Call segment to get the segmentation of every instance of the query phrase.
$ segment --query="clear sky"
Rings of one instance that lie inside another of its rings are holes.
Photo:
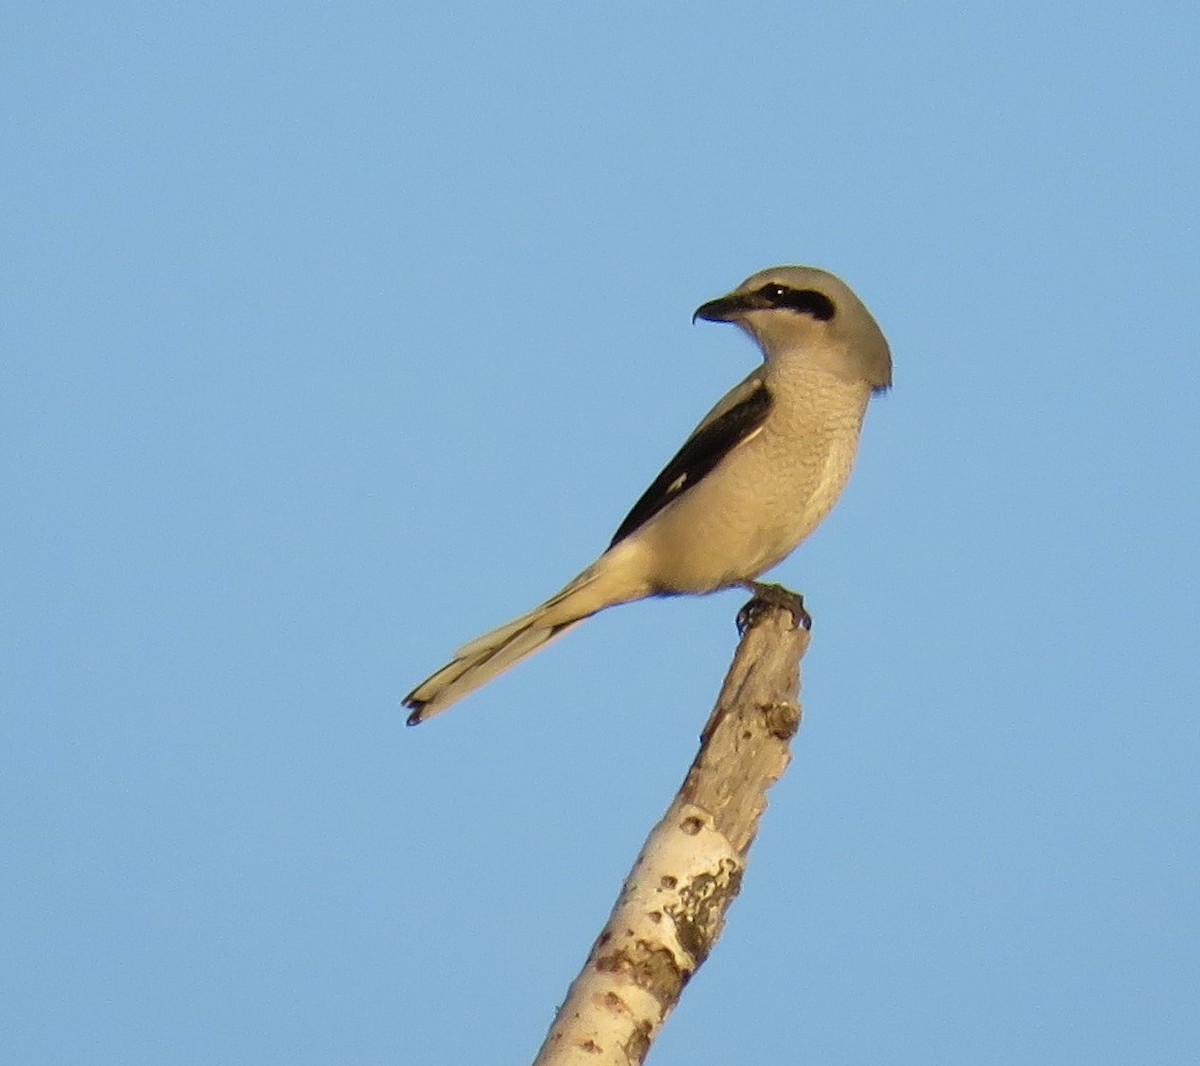
[[[688,321],[693,309],[763,266],[797,261],[834,269],[865,298],[891,340],[897,385],[871,408],[855,478],[833,517],[774,576],[805,593],[815,619],[794,766],[776,790],[724,937],[655,1047],[652,1063],[1194,1063],[1200,1055],[1200,622],[1197,373],[1200,16],[1186,3],[641,4],[165,3],[14,3],[0,17],[0,803],[0,1060],[16,1063],[521,1063],[532,1057],[642,841],[680,783],[735,644],[736,592],[609,611],[431,724],[407,731],[398,699],[463,641],[540,601],[591,559],[700,415],[754,364],[754,348],[732,328]]]

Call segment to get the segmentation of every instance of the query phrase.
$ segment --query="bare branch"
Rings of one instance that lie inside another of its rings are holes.
[[[681,788],[661,822],[652,830],[580,975],[575,979],[533,1066],[628,1066],[641,1063],[690,977],[705,960],[721,932],[728,907],[739,891],[748,853],[766,805],[766,791],[782,775],[790,760],[789,742],[799,728],[799,661],[809,645],[809,633],[796,625],[788,608],[755,601],[749,622],[701,740],[701,748]]]

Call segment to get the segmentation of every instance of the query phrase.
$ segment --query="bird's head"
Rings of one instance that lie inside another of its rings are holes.
[[[733,323],[755,338],[768,360],[802,352],[805,359],[844,378],[866,382],[875,392],[889,388],[893,379],[889,346],[871,313],[847,285],[831,273],[812,267],[787,266],[770,268],[753,275],[727,295],[701,305],[692,318]]]

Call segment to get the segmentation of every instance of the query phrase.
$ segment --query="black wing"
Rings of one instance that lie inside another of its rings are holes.
[[[675,499],[695,485],[715,468],[721,460],[762,425],[771,407],[772,398],[764,382],[758,381],[757,386],[732,407],[698,429],[686,442],[633,507],[614,535],[610,548],[635,531]]]

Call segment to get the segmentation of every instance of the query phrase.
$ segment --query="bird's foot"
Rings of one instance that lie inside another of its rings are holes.
[[[764,606],[769,606],[783,608],[791,613],[794,625],[801,626],[806,630],[811,630],[812,620],[804,605],[803,597],[779,584],[761,583],[750,580],[739,583],[755,595],[739,612],[737,618],[737,627],[740,635],[744,635],[746,631],[756,623],[758,614]]]

